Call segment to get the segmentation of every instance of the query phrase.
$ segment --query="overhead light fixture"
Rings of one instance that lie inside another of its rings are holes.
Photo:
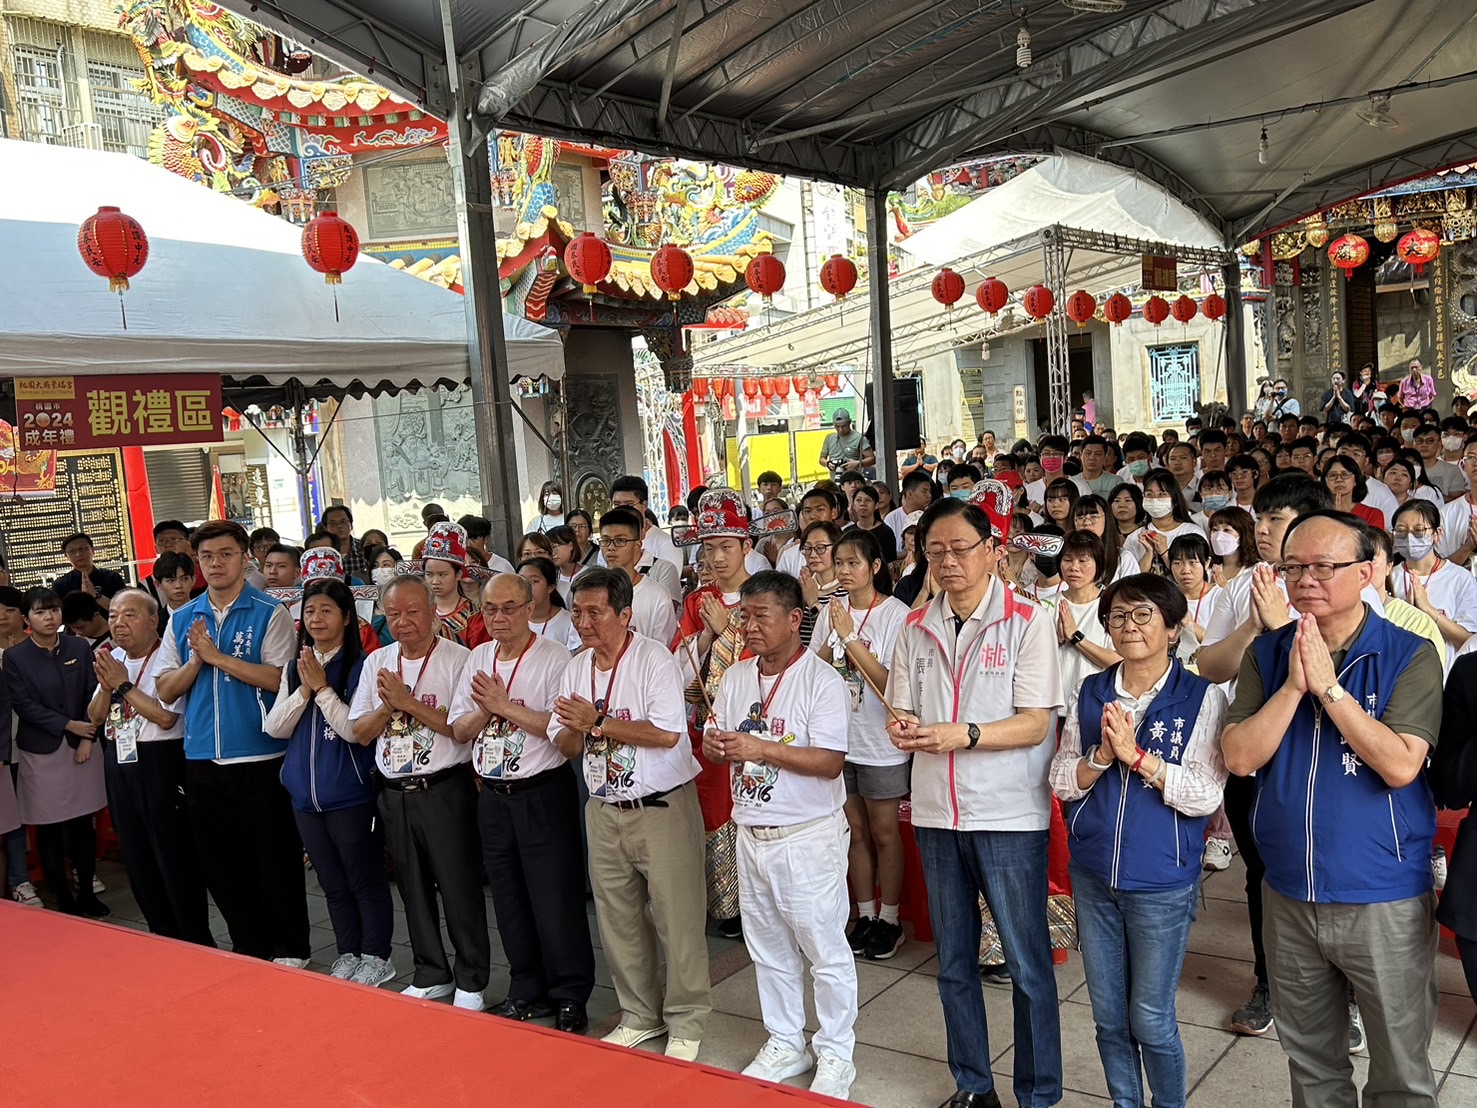
[[[1127,6],[1127,0],[1061,0],[1064,7],[1076,11],[1086,13],[1116,13],[1121,11]]]
[[[1260,133],[1260,137],[1258,147],[1258,162],[1263,165],[1267,164],[1269,147],[1267,129],[1263,127]]]
[[[1370,126],[1378,128],[1390,128],[1398,126],[1398,122],[1390,114],[1391,94],[1386,92],[1377,94],[1372,92],[1369,97],[1370,104],[1356,113],[1357,117]]]
[[[1026,69],[1030,67],[1033,59],[1031,45],[1031,35],[1025,19],[1023,18],[1020,25],[1016,39],[1017,46],[1016,55],[1017,68]]]

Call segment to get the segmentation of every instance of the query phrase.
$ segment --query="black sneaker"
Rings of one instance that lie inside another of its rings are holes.
[[[873,920],[866,936],[864,952],[866,958],[873,960],[886,960],[894,956],[905,940],[903,930],[900,925],[878,918]]]
[[[848,939],[851,951],[856,956],[861,957],[866,955],[869,938],[873,926],[882,921],[874,917],[859,917],[848,935]]]
[[[979,968],[982,981],[986,984],[998,987],[1012,987],[1012,980],[1006,965],[1002,963],[982,963]]]
[[[719,935],[727,939],[738,940],[743,938],[741,919],[738,915],[717,921],[716,930]]]
[[[1272,1028],[1274,1022],[1270,1007],[1270,998],[1267,984],[1258,982],[1255,986],[1249,1000],[1234,1012],[1231,1021],[1231,1029],[1240,1034],[1256,1036],[1262,1035]]]
[[[1365,1051],[1366,1041],[1364,1028],[1357,1001],[1351,1000],[1349,1004],[1350,1035],[1349,1044],[1349,1051],[1351,1055]]]

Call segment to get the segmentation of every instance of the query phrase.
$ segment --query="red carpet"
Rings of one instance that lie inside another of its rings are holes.
[[[696,1104],[711,1108],[837,1103],[804,1091],[765,1085],[725,1072],[421,1001],[115,927],[21,906],[0,904],[0,1022],[9,1040],[0,1053],[0,1103],[17,1108],[40,1106],[282,1106],[518,1104],[617,1107]]]

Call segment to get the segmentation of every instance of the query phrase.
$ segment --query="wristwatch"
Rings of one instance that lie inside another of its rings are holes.
[[[116,694],[119,699],[124,697],[137,686],[132,682],[126,680],[117,686],[116,690]]]
[[[603,737],[602,725],[606,718],[606,714],[602,712],[598,714],[590,732],[591,736],[598,739]]]
[[[1345,690],[1336,682],[1326,689],[1321,695],[1319,699],[1323,704],[1328,705],[1336,703],[1344,698],[1346,694]]]
[[[976,723],[970,723],[967,725],[968,745],[968,749],[975,749],[981,737],[980,726]]]
[[[1074,646],[1084,641],[1085,637],[1084,633],[1080,630],[1077,630],[1070,638],[1069,643]]]

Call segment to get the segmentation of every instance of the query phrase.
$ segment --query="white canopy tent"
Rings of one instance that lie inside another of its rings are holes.
[[[146,373],[216,373],[236,378],[372,389],[468,380],[467,318],[461,296],[363,256],[338,289],[339,322],[335,320],[333,292],[301,257],[300,230],[245,203],[128,156],[0,139],[0,373],[14,375]],[[127,329],[122,326],[117,295],[84,265],[76,247],[77,227],[102,205],[116,206],[140,221],[151,242],[149,261],[126,295]],[[560,335],[525,319],[503,316],[510,376],[563,378],[564,358]]]
[[[1065,281],[1053,291],[1082,288],[1096,295],[1139,283],[1142,251],[1195,256],[1205,265],[1225,258],[1218,234],[1204,218],[1154,184],[1128,170],[1077,155],[1058,153],[903,241],[900,248],[920,263],[889,283],[893,358],[898,366],[992,335],[1002,334],[1031,322],[1016,305],[1027,287],[1047,280],[1044,242],[1053,233],[1068,240]],[[865,360],[869,341],[870,295],[862,292],[835,303],[697,349],[694,375],[752,368],[808,372],[839,362]],[[977,285],[989,275],[1007,283],[1013,302],[993,320],[979,311],[972,298]],[[931,282],[941,266],[951,266],[966,280],[966,296],[949,313],[932,298]],[[1095,242],[1093,248],[1070,244],[1074,238]]]

